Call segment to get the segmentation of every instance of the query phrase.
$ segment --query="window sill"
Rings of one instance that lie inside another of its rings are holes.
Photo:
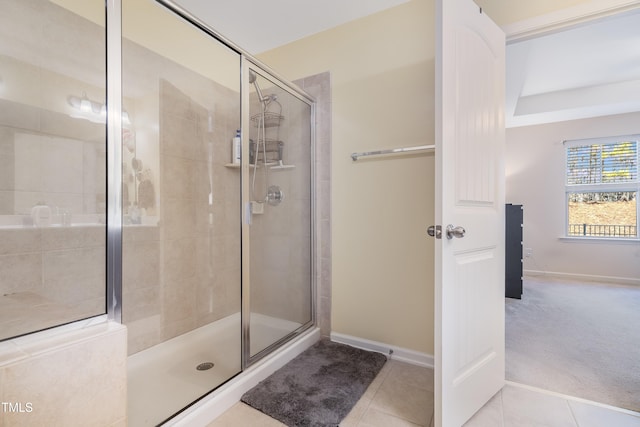
[[[615,244],[613,245],[622,244],[640,244],[640,239],[636,238],[616,238],[594,237],[560,237],[558,238],[561,242],[572,243],[586,243],[609,244]]]

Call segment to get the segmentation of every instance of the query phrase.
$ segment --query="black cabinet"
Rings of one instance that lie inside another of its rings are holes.
[[[523,261],[523,205],[507,204],[505,209],[506,221],[505,265],[505,293],[506,297],[521,299],[522,293]]]

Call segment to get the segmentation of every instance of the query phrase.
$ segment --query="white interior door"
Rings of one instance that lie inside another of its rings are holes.
[[[436,103],[436,223],[442,225],[442,238],[436,239],[435,296],[435,363],[436,367],[435,426],[460,427],[504,385],[504,107],[505,35],[471,0],[437,0]],[[461,228],[457,230],[458,237],[447,238],[447,224],[466,229],[463,237]]]

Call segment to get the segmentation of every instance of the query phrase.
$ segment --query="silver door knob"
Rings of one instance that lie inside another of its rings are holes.
[[[447,239],[460,238],[464,237],[466,230],[461,226],[454,226],[450,224],[446,227],[446,231]]]
[[[436,239],[441,239],[442,237],[442,230],[440,225],[431,225],[433,226],[429,226],[427,231],[429,236],[434,237],[438,238]]]

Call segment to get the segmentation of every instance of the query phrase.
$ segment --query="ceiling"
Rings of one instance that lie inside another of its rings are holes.
[[[640,111],[640,9],[615,17],[611,17],[557,33],[507,45],[506,125],[510,127]]]
[[[552,34],[507,45],[506,122],[508,127],[537,124],[636,111],[640,111],[640,10],[613,17]],[[378,0],[356,1],[332,0],[271,0],[267,2],[251,0],[176,0],[180,5],[250,53],[257,54],[342,24],[404,3],[409,0]]]
[[[249,0],[174,0],[182,7],[208,24],[218,32],[246,51],[254,55],[371,14],[405,3],[410,0],[321,0],[271,0],[267,1]]]

